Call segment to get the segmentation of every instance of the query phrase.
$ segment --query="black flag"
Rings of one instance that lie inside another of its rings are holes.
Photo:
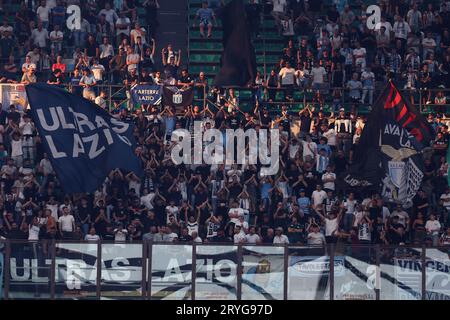
[[[256,77],[256,60],[255,51],[250,39],[250,33],[247,22],[247,18],[244,5],[242,0],[233,0],[225,6],[222,12],[221,17],[223,28],[223,41],[224,51],[221,58],[221,67],[220,72],[215,76],[214,86],[245,86]]]
[[[175,86],[163,86],[163,99],[164,105],[176,107],[186,107],[192,105],[194,96],[194,92],[192,87],[179,88]]]
[[[372,187],[376,190],[381,184],[383,197],[390,201],[399,202],[406,204],[411,202],[421,184],[423,176],[423,153],[426,147],[429,147],[431,141],[434,137],[434,130],[416,108],[407,101],[397,89],[392,81],[390,81],[377,100],[364,128],[355,153],[354,163],[345,179],[346,183],[354,187]]]

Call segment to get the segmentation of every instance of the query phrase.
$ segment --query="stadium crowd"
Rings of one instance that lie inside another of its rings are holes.
[[[438,133],[432,144],[433,155],[425,160],[425,178],[411,208],[403,208],[401,204],[386,203],[379,194],[348,188],[343,180],[365,123],[365,117],[358,114],[358,104],[373,103],[376,81],[384,81],[390,73],[409,90],[448,87],[450,62],[449,7],[447,2],[380,1],[382,15],[374,30],[367,29],[364,3],[351,8],[342,1],[335,1],[322,19],[322,1],[250,1],[247,7],[252,29],[258,37],[260,14],[272,13],[281,34],[292,33],[286,37],[286,46],[279,63],[265,79],[258,73],[253,86],[255,94],[254,109],[244,113],[239,107],[239,100],[232,89],[209,88],[204,73],[195,79],[182,67],[181,52],[170,46],[161,50],[162,67],[158,69],[155,60],[158,1],[61,1],[25,1],[16,15],[15,24],[9,25],[7,12],[3,11],[1,33],[2,82],[27,84],[41,81],[56,85],[69,84],[71,91],[106,107],[106,93],[94,89],[100,83],[132,84],[137,83],[176,84],[195,87],[200,97],[203,92],[215,92],[217,111],[193,105],[179,115],[172,107],[123,108],[113,116],[135,122],[136,152],[145,170],[143,177],[116,169],[94,194],[65,195],[28,113],[20,111],[13,105],[0,108],[1,225],[0,234],[3,238],[31,240],[49,239],[179,242],[290,243],[321,245],[328,243],[430,244],[450,244],[450,189],[447,184],[448,163],[446,158],[449,136],[445,94],[426,91],[424,103],[440,105],[427,118]],[[205,128],[277,128],[281,131],[280,170],[276,175],[263,177],[259,174],[260,165],[187,165],[175,166],[170,159],[170,133],[177,128],[191,128],[194,121],[202,121]],[[64,18],[65,6],[80,3],[83,17],[80,31],[69,32]],[[315,97],[298,113],[288,109],[294,91],[305,87],[314,91]],[[286,93],[279,115],[272,115],[264,102],[275,101],[278,87]],[[207,3],[198,13],[203,33],[214,19]],[[324,89],[331,89],[334,105],[331,113],[323,111]],[[345,88],[352,102],[351,112],[340,103]],[[146,9],[146,26],[141,25],[137,16],[138,5]],[[211,9],[220,10],[220,1],[209,1]],[[22,66],[16,66],[15,56],[26,57]],[[207,38],[215,29],[209,28]]]

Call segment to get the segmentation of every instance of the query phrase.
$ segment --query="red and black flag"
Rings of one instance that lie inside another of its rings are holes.
[[[395,202],[410,203],[422,183],[423,173],[423,152],[434,138],[434,130],[428,123],[423,115],[403,97],[391,80],[382,92],[367,120],[355,152],[354,163],[345,179],[346,183],[354,187],[371,187],[376,190],[382,187],[382,194],[385,199]]]

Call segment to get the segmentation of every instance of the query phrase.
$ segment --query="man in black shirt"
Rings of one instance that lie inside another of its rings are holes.
[[[129,73],[127,73],[125,81],[124,79],[124,84],[125,84],[127,88],[131,88],[134,85],[138,83],[139,83],[139,77],[137,73],[137,69],[135,68],[134,67]]]
[[[10,105],[10,110],[7,116],[8,121],[9,120],[11,120],[17,125],[19,125],[20,120],[21,116],[19,112],[16,109],[15,105]]]
[[[270,128],[271,118],[268,111],[266,107],[264,107],[260,116],[260,118],[261,128],[266,129]]]
[[[234,109],[230,115],[229,115],[227,119],[227,123],[229,127],[230,128],[235,130],[239,128],[240,126],[240,120],[238,115],[236,111]]]
[[[327,20],[330,22],[337,23],[337,21],[339,18],[339,14],[338,12],[335,4],[331,5],[330,9],[327,13]]]
[[[183,69],[181,73],[181,76],[179,80],[178,81],[178,85],[181,86],[188,86],[190,87],[194,85],[194,81],[189,74],[187,69]]]
[[[181,233],[179,237],[178,236],[178,241],[181,242],[190,242],[194,239],[188,234],[188,228],[184,227],[183,227],[181,231]]]
[[[217,230],[217,235],[211,238],[210,240],[211,242],[220,243],[228,243],[233,241],[228,237],[225,236],[225,232],[223,228],[221,228]]]
[[[178,69],[180,65],[181,59],[181,50],[178,51],[178,57],[174,57],[176,56],[174,55],[169,56],[167,60],[165,58],[165,49],[163,49],[162,58],[162,62],[164,67],[164,71],[166,75],[167,78],[174,77],[177,81],[178,77]]]
[[[90,58],[99,58],[99,52],[100,54],[99,46],[96,41],[94,36],[91,33],[88,37],[88,41],[84,50],[85,55]]]
[[[311,125],[312,117],[312,113],[310,109],[310,108],[309,104],[308,106],[299,112],[300,120],[301,121],[300,128],[300,138],[302,138],[307,134],[309,133]]]
[[[48,84],[59,85],[63,83],[63,79],[62,74],[60,69],[55,69],[53,73],[50,76],[48,81],[47,82]]]
[[[152,77],[148,71],[149,70],[143,69],[140,76],[140,80],[139,83],[142,84],[147,84],[149,85],[154,84],[153,78]]]

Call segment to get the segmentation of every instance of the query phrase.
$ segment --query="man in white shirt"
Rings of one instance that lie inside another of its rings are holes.
[[[39,21],[38,27],[32,31],[31,35],[31,39],[36,47],[43,48],[45,48],[47,44],[47,40],[49,39],[48,30],[43,27],[43,23]]]
[[[60,233],[62,237],[66,239],[70,238],[70,234],[75,231],[75,222],[74,217],[70,214],[69,210],[70,211],[68,207],[64,207],[63,210],[63,215],[59,217],[58,221]]]
[[[114,50],[113,46],[109,43],[109,41],[108,37],[104,37],[103,40],[102,44],[99,46],[100,52],[100,63],[103,65],[107,65],[114,55]]]
[[[99,62],[97,58],[93,58],[92,66],[90,68],[95,80],[97,84],[102,84],[103,80],[103,75],[105,72],[105,67],[101,64]]]
[[[131,22],[129,18],[125,16],[125,12],[120,12],[119,17],[116,21],[116,36],[119,44],[122,36],[123,35],[127,37],[131,36],[130,35],[131,27]]]
[[[329,216],[325,216],[319,211],[321,210],[316,210],[316,212],[325,224],[325,236],[327,243],[336,243],[336,242],[338,238],[339,226],[343,211],[343,210],[342,206],[339,211],[339,212],[332,211],[327,215]]]
[[[439,221],[435,219],[435,215],[434,214],[430,214],[429,220],[426,222],[425,227],[427,234],[432,237],[433,241],[433,246],[437,246],[439,238],[439,234],[441,227],[441,225]]]
[[[335,130],[334,127],[328,127],[326,123],[322,123],[321,126],[323,133],[322,135],[327,139],[327,143],[333,151],[334,151],[337,145],[337,135]]]
[[[51,212],[51,216],[57,221],[59,220],[58,215],[58,204],[55,200],[54,197],[51,197],[47,203],[46,202],[45,209],[52,211]]]
[[[394,24],[393,29],[395,36],[395,38],[399,39],[403,42],[404,41],[405,43],[407,39],[407,35],[411,32],[411,29],[408,23],[404,21],[403,17],[399,15],[397,15],[397,20]]]
[[[95,104],[96,104],[102,108],[102,109],[106,109],[107,105],[106,98],[106,93],[103,89],[101,92],[100,90],[100,95],[95,98]]]
[[[450,188],[448,187],[447,186],[445,193],[443,193],[440,197],[440,201],[442,201],[442,205],[448,210],[450,210]]]
[[[59,25],[55,25],[54,28],[54,30],[50,32],[50,36],[51,46],[55,51],[57,53],[59,53],[62,49],[62,44],[64,35],[62,31],[61,32],[60,27]]]
[[[246,243],[253,244],[257,244],[261,242],[261,240],[258,234],[256,234],[256,231],[254,226],[251,226],[249,230],[249,234],[246,235]]]
[[[377,47],[382,48],[388,48],[390,44],[390,34],[386,31],[386,27],[385,26],[381,26],[379,31],[378,31],[376,35]]]
[[[409,215],[402,209],[402,205],[398,203],[396,207],[390,215],[391,219],[392,218],[396,216],[398,217],[398,223],[403,225],[404,228],[407,229],[409,225]]]
[[[280,81],[281,86],[285,89],[285,95],[287,99],[291,98],[292,96],[292,92],[295,81],[295,69],[291,67],[290,63],[286,61],[285,67],[282,68],[279,73]]]
[[[317,190],[314,190],[311,197],[312,199],[312,207],[315,208],[319,205],[323,203],[323,202],[327,197],[326,191],[322,190],[322,186],[319,184],[317,184],[316,189]]]
[[[7,37],[13,34],[13,27],[9,25],[7,20],[5,18],[4,20],[4,24],[0,26],[0,35],[3,39],[3,37]]]
[[[375,31],[378,32],[380,31],[381,27],[384,27],[387,33],[388,34],[390,35],[393,30],[392,26],[390,22],[386,21],[385,15],[383,13],[380,18],[380,22],[378,22],[375,26]]]
[[[28,240],[31,241],[35,241],[39,240],[39,238],[40,228],[38,219],[34,219],[32,223],[29,226]],[[21,215],[25,215],[25,211],[24,213]]]
[[[369,105],[373,105],[373,95],[375,84],[375,76],[370,67],[369,66],[364,69],[361,75],[361,80],[363,87],[363,92],[361,100],[362,103],[365,103],[365,99],[368,93],[369,97]]]
[[[232,206],[229,210],[228,214],[230,221],[230,223],[234,223],[232,224],[237,225],[239,224],[239,219],[240,217],[244,217],[244,211],[243,209],[239,207],[239,203],[237,202],[233,202]]]
[[[423,60],[427,59],[428,54],[430,53],[434,53],[436,46],[436,41],[434,40],[431,32],[427,32],[427,34],[422,41],[423,53],[423,57],[422,55]]]
[[[359,66],[363,69],[366,67],[366,49],[360,46],[362,45],[358,42],[356,43],[356,47],[357,48],[353,49],[353,55],[355,62],[356,66],[360,65]]]
[[[114,233],[114,240],[117,242],[125,242],[127,238],[128,232],[129,231],[125,228],[124,228],[122,223],[119,223],[118,227],[113,231]]]
[[[283,234],[283,228],[281,227],[277,227],[275,231],[275,235],[273,240],[273,244],[289,244],[289,240],[287,236]]]
[[[170,201],[169,205],[165,207],[166,213],[166,222],[169,223],[169,218],[171,215],[174,216],[176,221],[178,221],[179,215],[179,208],[176,206],[174,201]]]
[[[22,66],[22,71],[23,73],[27,73],[29,69],[33,68],[36,69],[36,64],[31,61],[31,57],[29,54],[25,57],[25,61]]]
[[[308,245],[323,246],[327,243],[326,242],[324,235],[319,231],[321,229],[316,225],[312,225],[308,228],[309,234],[308,232],[307,239]]]
[[[49,23],[49,14],[51,9],[46,2],[46,0],[41,0],[41,5],[37,8],[36,13],[38,17],[38,21],[43,24],[44,28],[47,28]]]
[[[357,206],[357,200],[354,199],[354,194],[355,193],[351,192],[343,203],[345,212],[344,217],[344,229],[347,233],[351,230]]]
[[[126,59],[126,63],[128,67],[128,71],[131,72],[132,69],[137,69],[138,65],[140,61],[140,57],[139,54],[135,53],[135,52],[132,46],[128,47],[127,55]]]
[[[327,166],[326,168],[326,172],[323,173],[322,178],[322,182],[325,190],[326,189],[334,191],[335,189],[336,174],[332,172],[331,166]]]
[[[301,140],[301,141],[303,148],[303,159],[306,160],[309,156],[313,161],[317,156],[317,145],[316,143],[312,141],[310,134],[306,135],[306,142],[305,140]]]
[[[420,11],[418,9],[417,3],[414,3],[412,8],[408,11],[406,17],[407,17],[407,21],[411,28],[414,33],[418,32],[419,31],[422,24],[422,15]]]
[[[44,158],[40,161],[39,166],[39,170],[43,173],[44,177],[46,177],[50,174],[54,174],[54,171],[50,161],[48,158],[48,154],[46,153],[44,153]]]
[[[285,15],[287,7],[287,1],[285,0],[273,0],[273,10],[271,13],[275,20],[279,34],[281,34],[282,29],[281,20]]]
[[[115,22],[118,18],[118,17],[114,9],[112,9],[110,3],[108,2],[105,3],[105,8],[101,10],[100,11],[98,15],[98,16],[105,15],[105,20],[110,24],[111,30],[114,30]]]
[[[317,61],[313,63],[315,64],[311,70],[311,74],[312,82],[313,89],[317,91],[321,89],[321,87],[324,82],[324,78],[327,73],[324,67],[320,66],[318,62]]]
[[[99,241],[100,239],[99,235],[96,234],[96,231],[94,227],[92,227],[89,232],[90,233],[86,234],[84,240],[94,242]]]
[[[233,235],[234,244],[236,244],[245,243],[246,239],[246,235],[245,234],[240,226],[236,225],[234,228],[234,237]]]
[[[146,44],[146,32],[145,28],[142,28],[139,22],[137,22],[135,23],[135,27],[130,33],[131,41],[131,45],[134,45],[135,42],[137,42],[137,37],[140,36],[142,40],[142,44]]]
[[[155,196],[155,192],[149,192],[147,188],[146,187],[143,191],[143,196],[141,196],[140,200],[143,205],[149,210],[153,210],[153,200]]]

